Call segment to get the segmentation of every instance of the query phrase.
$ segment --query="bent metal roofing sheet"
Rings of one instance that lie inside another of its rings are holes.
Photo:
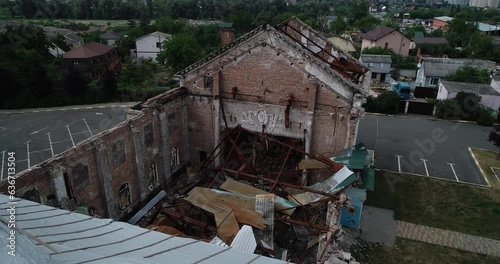
[[[226,248],[196,240],[176,237],[110,219],[100,219],[47,206],[26,200],[18,199],[11,201],[8,196],[0,195],[0,232],[4,238],[13,230],[16,234],[16,256],[9,255],[7,248],[8,239],[0,239],[0,257],[8,263],[35,263],[39,264],[60,263],[147,263],[263,263],[286,263],[282,261],[248,253],[239,252],[231,248]],[[7,210],[11,205],[15,205],[15,218],[16,230],[12,229],[6,224],[11,214]]]

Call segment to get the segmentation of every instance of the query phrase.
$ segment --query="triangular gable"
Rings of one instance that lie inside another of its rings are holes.
[[[203,59],[194,63],[175,74],[178,78],[182,78],[192,72],[211,63],[239,47],[243,46],[245,42],[256,37],[262,33],[267,32],[281,40],[286,45],[292,49],[298,51],[306,60],[315,65],[324,73],[338,80],[355,91],[366,94],[362,86],[362,81],[357,82],[353,82],[352,78],[344,75],[339,72],[339,65],[345,68],[347,64],[352,72],[355,68],[359,72],[361,68],[364,74],[367,69],[348,54],[340,50],[339,50],[338,54],[342,54],[342,57],[337,60],[330,60],[336,63],[329,63],[328,60],[320,59],[321,55],[305,48],[303,44],[297,43],[296,39],[286,35],[283,31],[277,29],[269,25],[262,25],[246,34],[220,49],[212,53]],[[323,37],[322,40],[332,48],[335,46]],[[225,63],[231,63],[229,60]],[[309,28],[311,30],[316,34],[316,32]],[[301,21],[297,19],[296,21]]]

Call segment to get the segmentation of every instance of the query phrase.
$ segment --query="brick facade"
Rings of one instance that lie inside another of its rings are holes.
[[[132,213],[160,188],[167,190],[176,183],[171,176],[183,169],[185,164],[200,165],[221,140],[226,125],[232,128],[239,125],[255,132],[303,140],[306,151],[314,154],[335,153],[351,145],[353,141],[357,118],[362,114],[361,102],[369,84],[369,71],[356,83],[338,73],[338,69],[325,63],[329,59],[326,53],[319,59],[291,39],[271,26],[259,28],[222,49],[217,55],[208,60],[198,62],[178,74],[182,87],[150,99],[142,105],[142,110],[131,110],[128,120],[107,131],[101,133],[19,175],[17,179],[17,195],[74,210],[82,200],[100,216],[119,219]],[[341,57],[345,61],[357,66],[351,57]],[[0,192],[6,193],[7,183],[0,186]],[[339,50],[337,56],[344,56]],[[180,182],[185,179],[176,177]]]

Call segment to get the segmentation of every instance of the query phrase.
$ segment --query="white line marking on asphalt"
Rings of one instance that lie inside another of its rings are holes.
[[[92,109],[92,107],[88,106],[90,107],[85,107],[85,109]]]
[[[81,108],[77,107],[75,107],[71,109],[75,110],[79,110]]]
[[[50,112],[55,111],[53,109],[50,109],[46,110],[46,112]]]
[[[52,157],[54,156],[54,152],[51,139],[50,134],[50,132],[48,133],[47,134],[49,141],[51,151]]]
[[[376,141],[375,145],[374,150],[375,151],[378,145],[379,135],[379,128],[378,115],[376,118]]]
[[[4,127],[0,127],[1,130],[6,130],[6,128]],[[3,120],[2,119],[2,121],[3,121]]]
[[[105,106],[98,106],[98,108],[105,108]]]
[[[34,154],[36,153],[43,152],[51,150],[50,148],[48,149],[34,151],[30,152]]]
[[[59,141],[53,141],[52,144],[56,144],[65,142],[69,142],[72,140],[61,140]]]
[[[103,115],[103,113],[97,112],[96,111],[96,115]]]
[[[429,176],[429,174],[427,166],[426,161],[429,161],[425,159],[420,159],[423,161],[426,173],[427,176]]]
[[[71,139],[71,141],[73,145],[74,147],[75,145],[75,144],[70,130],[69,125],[66,125],[67,129]]]
[[[50,127],[47,127],[43,128],[39,130],[35,131],[29,134],[32,135],[36,134],[44,130],[49,128]]]
[[[32,111],[35,113],[41,112],[38,110],[34,110],[36,111]]]
[[[88,131],[80,131],[82,132],[78,132],[72,133],[72,135],[85,134],[90,132]]]
[[[400,158],[403,156],[399,155],[395,155],[398,159],[398,170],[400,174],[402,173],[401,171],[401,167]]]
[[[27,148],[27,156],[28,166],[28,170],[31,166],[30,165],[30,157],[29,153],[30,155],[29,146],[29,142],[32,140],[30,140],[26,142]]]
[[[4,167],[5,155],[6,150],[5,150],[3,151],[2,152],[2,163],[1,167],[0,180],[3,180]]]
[[[84,121],[87,128],[91,136],[93,136],[93,133],[92,133],[88,124],[85,118],[83,118],[83,122]]]
[[[449,164],[453,172],[457,182],[460,182],[460,180],[459,180],[455,171],[453,165],[456,165],[452,163],[446,163]]]
[[[17,163],[18,162],[24,162],[29,160],[25,159],[23,160],[18,160],[14,161]]]
[[[128,107],[125,105],[120,105],[120,107]]]

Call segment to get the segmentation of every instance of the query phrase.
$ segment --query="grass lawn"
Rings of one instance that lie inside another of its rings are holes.
[[[457,183],[430,178],[407,175],[401,175],[377,170],[375,178],[375,192],[369,192],[365,204],[395,210],[395,219],[428,226],[460,232],[500,240],[500,190]]]
[[[500,161],[497,157],[498,153],[493,151],[483,149],[471,148],[471,150],[474,154],[481,168],[485,174],[491,187],[495,189],[500,191],[500,182],[493,172],[492,167],[499,169],[500,167]]]
[[[352,252],[356,260],[362,263],[377,264],[398,264],[402,263],[409,264],[417,263],[422,264],[450,263],[459,264],[468,264],[472,263],[477,264],[488,264],[499,263],[500,259],[493,257],[483,255],[435,245],[399,238],[397,238],[395,246],[391,248],[384,245],[364,243],[359,247],[359,251],[355,252]]]

